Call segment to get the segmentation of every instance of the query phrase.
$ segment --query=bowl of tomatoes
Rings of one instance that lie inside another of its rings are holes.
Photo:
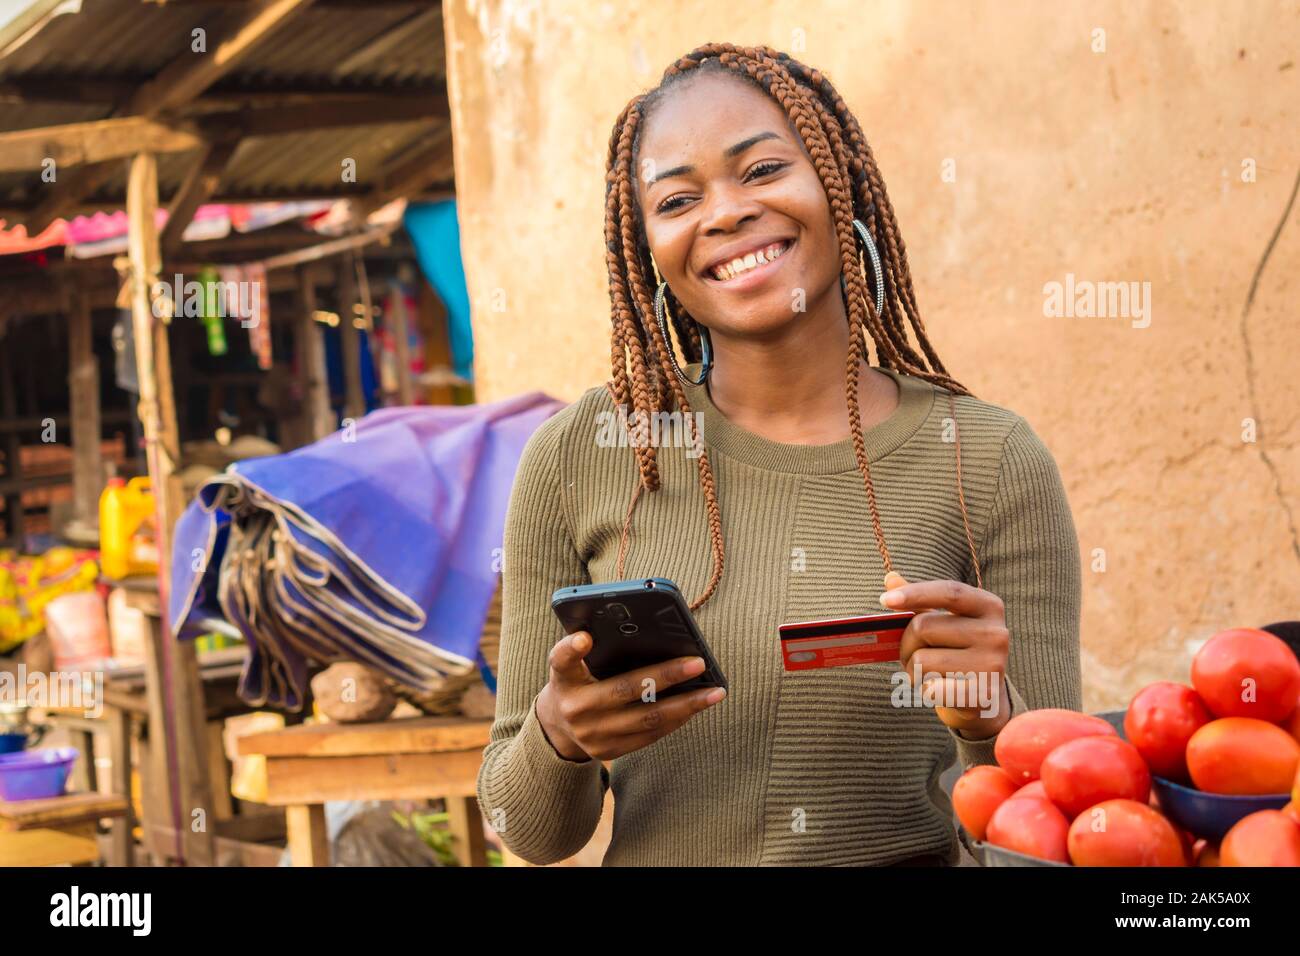
[[[997,766],[970,767],[953,786],[953,806],[978,860],[986,866],[1064,865],[1099,866],[1300,866],[1300,660],[1285,641],[1263,629],[1235,628],[1216,634],[1194,655],[1190,685],[1162,680],[1141,689],[1125,711],[1093,716],[1066,710],[1044,709],[1017,714],[1000,732],[993,748]]]

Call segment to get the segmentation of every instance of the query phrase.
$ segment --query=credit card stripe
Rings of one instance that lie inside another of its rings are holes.
[[[784,641],[812,637],[847,635],[905,629],[910,616],[902,619],[895,617],[873,620],[853,620],[829,623],[789,624],[780,625],[779,630],[780,638]]]
[[[877,635],[856,635],[841,637],[809,638],[790,640],[786,646],[790,651],[820,649],[857,646],[877,643]]]

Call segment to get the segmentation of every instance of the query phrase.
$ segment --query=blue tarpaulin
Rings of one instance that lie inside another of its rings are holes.
[[[420,268],[447,308],[450,345],[455,373],[468,380],[473,378],[473,338],[469,299],[461,254],[458,222],[454,199],[440,202],[409,205],[405,213],[403,225],[412,239]]]

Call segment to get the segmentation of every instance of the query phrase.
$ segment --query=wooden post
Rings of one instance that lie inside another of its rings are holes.
[[[125,815],[112,821],[108,862],[114,866],[134,866],[134,838],[132,832],[135,822],[134,810],[131,804],[131,778],[130,715],[119,707],[106,707],[106,714],[109,725],[109,753],[112,766],[110,792],[125,797],[127,801],[127,809]]]
[[[292,805],[286,808],[287,839],[292,867],[329,867],[331,862],[330,847],[324,805],[319,804],[305,805]]]
[[[358,331],[354,323],[356,316],[354,307],[357,301],[355,276],[350,262],[345,258],[340,258],[337,268],[338,303],[341,339],[341,356],[345,385],[344,417],[355,421],[364,416],[366,408],[361,379],[361,358]]]
[[[309,425],[308,432],[312,440],[318,440],[336,429],[334,415],[330,402],[329,387],[321,329],[314,316],[317,310],[316,291],[310,265],[297,269],[299,288],[299,317],[295,326],[299,373],[303,389],[305,415]]]
[[[13,422],[14,427],[4,429],[5,468],[3,478],[7,538],[21,552],[25,535],[25,518],[22,501],[21,433]],[[11,326],[6,329],[0,316],[0,331],[6,338],[0,341],[0,419],[13,420],[18,417],[17,399],[14,374],[14,353],[13,338],[16,330]]]
[[[389,301],[392,305],[389,316],[392,320],[392,331],[395,341],[395,351],[397,367],[398,399],[400,405],[406,406],[414,403],[415,398],[410,366],[409,327],[405,295],[402,283],[395,281],[391,283]]]
[[[66,299],[69,325],[69,371],[71,434],[73,455],[74,519],[85,528],[95,528],[98,523],[98,502],[105,481],[101,445],[102,435],[98,363],[93,348],[92,313],[88,297],[73,286]]]
[[[156,533],[160,558],[158,576],[158,615],[152,616],[146,669],[150,707],[151,750],[160,770],[165,768],[172,823],[178,834],[178,855],[191,864],[210,866],[214,859],[212,797],[204,788],[208,766],[201,691],[193,645],[175,643],[167,618],[172,530],[181,508],[181,491],[175,472],[180,451],[172,386],[166,323],[155,317],[152,288],[161,267],[161,254],[155,220],[158,198],[156,157],[142,152],[131,160],[127,190],[128,240],[133,328],[139,385],[139,413],[143,427],[148,467],[156,503]]]

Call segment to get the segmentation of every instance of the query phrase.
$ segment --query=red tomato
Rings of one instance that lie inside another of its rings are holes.
[[[1239,628],[1221,632],[1209,640],[1194,656],[1191,673],[1192,684],[1215,717],[1248,717],[1275,723],[1285,720],[1295,709],[1300,698],[1300,662],[1284,641],[1265,631],[1248,628]]]
[[[961,824],[974,839],[983,841],[989,819],[1000,804],[1017,791],[1016,785],[1005,771],[996,766],[975,766],[966,771],[955,783],[952,796],[954,810]]]
[[[1181,684],[1162,681],[1147,686],[1134,697],[1128,708],[1124,722],[1125,734],[1141,755],[1155,775],[1181,782],[1188,781],[1185,753],[1187,743],[1196,730],[1211,720],[1212,716],[1194,689]]]
[[[1282,722],[1281,726],[1300,742],[1300,703],[1298,705],[1289,718]]]
[[[1293,799],[1281,808],[1281,812],[1291,818],[1298,824],[1300,824],[1300,803]]]
[[[1058,746],[1043,761],[1040,769],[1041,779],[1048,797],[1072,820],[1088,808],[1107,800],[1124,799],[1146,803],[1150,795],[1150,773],[1141,755],[1133,745],[1117,737],[1097,736],[1075,739]]]
[[[998,764],[1010,774],[1013,780],[1022,785],[1038,779],[1041,762],[1053,749],[1063,743],[1081,737],[1101,735],[1117,736],[1115,729],[1103,719],[1064,709],[1042,709],[1024,712],[1011,718],[997,736],[993,751]]]
[[[1015,793],[1011,795],[1010,799],[1033,797],[1050,801],[1050,798],[1045,789],[1041,780],[1038,780],[1019,788]]]
[[[1293,782],[1300,762],[1300,744],[1277,725],[1250,718],[1230,717],[1212,721],[1197,731],[1189,741],[1186,754],[1190,776],[1197,789],[1211,793],[1247,795],[1285,794]]]
[[[1068,863],[1067,836],[1070,826],[1062,813],[1048,800],[1035,797],[1023,797],[1004,801],[994,812],[987,827],[987,843],[1041,859],[1064,863]]]
[[[1300,867],[1300,826],[1279,810],[1263,810],[1246,816],[1231,828],[1224,837],[1220,847],[1221,865],[1227,867]]]
[[[1115,799],[1102,802],[1086,810],[1075,819],[1068,832],[1068,853],[1074,865],[1096,867],[1187,866],[1184,844],[1172,824],[1159,813],[1144,803],[1126,799]]]

